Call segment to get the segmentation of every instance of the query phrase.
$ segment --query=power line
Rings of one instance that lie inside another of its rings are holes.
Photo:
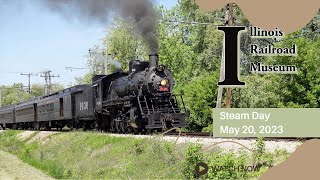
[[[84,67],[65,67],[65,70],[70,70],[72,72],[74,70],[87,70],[92,68]]]
[[[22,72],[0,72],[0,74],[20,74]]]
[[[180,20],[182,21],[176,20],[170,20],[167,22],[172,23],[180,23],[189,24],[204,25],[217,26],[221,26],[224,24],[217,24],[209,22],[203,22],[189,21],[184,21]]]

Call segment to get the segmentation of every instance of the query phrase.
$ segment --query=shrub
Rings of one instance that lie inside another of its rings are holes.
[[[209,156],[208,161],[209,169],[207,174],[206,179],[245,179],[248,175],[248,170],[246,170],[247,164],[247,156],[243,154],[241,155],[235,155],[234,153],[230,152],[229,153],[215,152]]]
[[[201,145],[197,144],[190,144],[187,148],[186,150],[185,157],[184,167],[183,172],[184,176],[188,179],[192,179],[196,177],[194,173],[195,167],[197,163],[205,161],[204,160],[204,156],[202,152],[201,151],[202,149]]]
[[[256,164],[261,164],[262,162],[262,160],[266,150],[265,149],[265,145],[264,138],[257,138],[255,144],[253,151],[253,159],[255,163],[256,161]]]

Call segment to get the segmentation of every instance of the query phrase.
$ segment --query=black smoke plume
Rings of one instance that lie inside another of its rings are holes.
[[[133,19],[135,27],[138,32],[149,46],[150,48],[150,52],[154,54],[158,52],[158,41],[156,33],[157,16],[152,4],[151,0],[41,0],[40,2],[45,4],[47,6],[53,11],[60,13],[67,17],[73,17],[78,19],[82,21],[92,21],[104,24],[110,19],[110,15],[114,13],[126,19]]]

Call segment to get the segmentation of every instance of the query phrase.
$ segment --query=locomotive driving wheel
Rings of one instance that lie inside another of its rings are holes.
[[[127,133],[129,133],[129,134],[134,132],[134,128],[130,126],[130,123],[128,122],[124,122],[124,126]]]
[[[125,117],[126,116],[120,116],[122,117],[118,119],[120,120],[121,118],[121,121],[119,121],[119,125],[120,133],[125,133],[126,132]]]
[[[116,127],[115,128],[117,133],[122,133],[121,121],[116,121],[116,124],[115,122]]]
[[[112,132],[116,132],[116,128],[115,121],[114,119],[111,120],[110,131]]]
[[[120,123],[120,127],[121,133],[125,133],[126,131],[126,129],[124,121],[121,121]]]
[[[122,133],[126,132],[125,131],[124,125],[120,118],[115,118],[117,119],[113,119],[111,123],[111,132]]]

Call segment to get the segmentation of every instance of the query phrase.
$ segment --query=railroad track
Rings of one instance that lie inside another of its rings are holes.
[[[147,133],[147,132],[136,134],[131,134],[132,135],[155,135],[172,136],[191,137],[213,138],[234,139],[245,140],[247,139],[248,140],[256,139],[256,137],[213,137],[213,136],[212,132],[181,132],[173,131],[175,132],[170,131],[172,132],[167,132]],[[304,141],[312,139],[317,139],[319,138],[314,138],[306,137],[302,138],[292,137],[265,137],[264,140],[270,141],[274,140],[275,141]],[[78,131],[76,130],[50,130],[53,131],[63,132],[67,132]],[[5,130],[0,130],[0,131],[4,131]],[[93,132],[97,132],[99,131],[95,131]],[[127,134],[127,135],[131,135],[129,134]],[[113,134],[115,133],[110,133]]]
[[[168,135],[175,136],[179,135],[182,136],[187,136],[202,137],[208,137],[212,136],[212,133],[208,132],[180,132],[182,133],[178,132],[167,132],[169,133],[164,133],[164,135]]]
[[[213,137],[213,134],[209,132],[180,132],[182,133],[176,132],[167,132],[169,133],[165,133],[162,135],[169,136],[178,136],[195,137]],[[304,141],[312,139],[316,139],[315,138],[305,137],[301,138],[293,137],[266,137],[263,139],[268,140],[276,140],[281,141],[279,140],[292,141]],[[256,139],[256,137],[222,137],[220,138],[229,139]]]

